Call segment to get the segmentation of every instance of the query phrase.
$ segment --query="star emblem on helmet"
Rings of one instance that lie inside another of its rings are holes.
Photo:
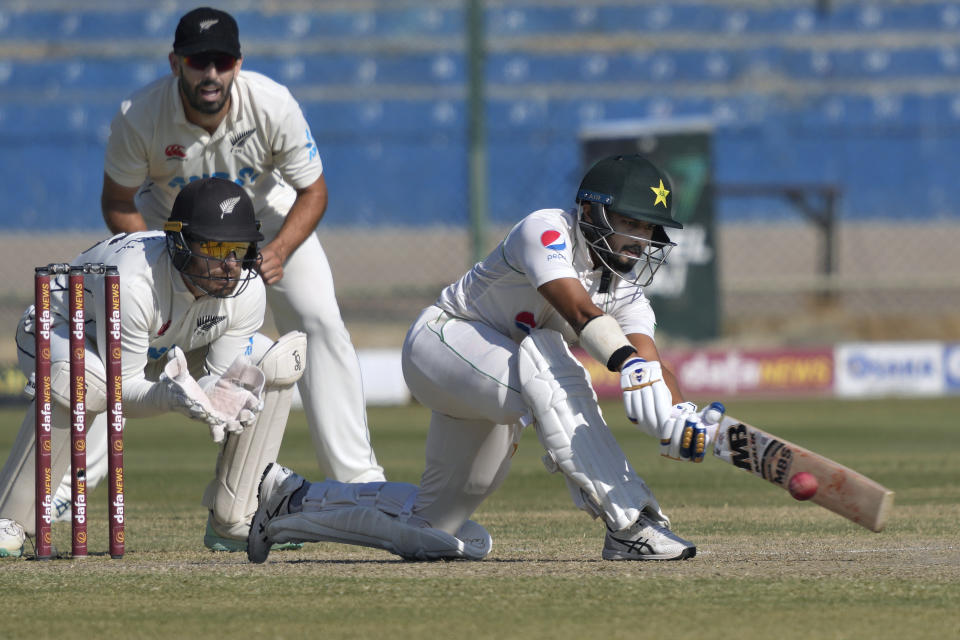
[[[667,196],[669,195],[670,191],[664,188],[662,180],[660,178],[658,187],[652,186],[650,188],[656,196],[654,207],[662,203],[665,209],[667,207]]]

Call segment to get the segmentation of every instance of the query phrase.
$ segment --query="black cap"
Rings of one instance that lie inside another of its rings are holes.
[[[226,12],[207,7],[202,7],[190,11],[181,18],[176,29],[173,50],[176,54],[186,56],[206,52],[222,52],[237,58],[241,57],[238,27],[234,18]]]
[[[185,236],[212,241],[237,241],[258,242],[264,239],[258,228],[251,199],[244,190],[234,182],[218,178],[206,178],[190,182],[176,197],[169,220],[165,225],[166,231],[182,231]]]

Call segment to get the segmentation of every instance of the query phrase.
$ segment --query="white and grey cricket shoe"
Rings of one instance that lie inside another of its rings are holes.
[[[258,490],[258,507],[251,524],[247,542],[247,555],[250,562],[263,563],[268,557],[272,543],[267,533],[267,528],[271,520],[278,516],[288,514],[289,499],[306,481],[303,477],[276,463],[270,463],[263,472]]]
[[[26,536],[23,527],[14,520],[4,518],[0,520],[0,557],[18,557],[22,556]]]
[[[651,518],[645,513],[641,513],[636,522],[628,528],[618,531],[607,530],[602,555],[604,560],[681,560],[694,557],[696,553],[696,546],[681,538]]]

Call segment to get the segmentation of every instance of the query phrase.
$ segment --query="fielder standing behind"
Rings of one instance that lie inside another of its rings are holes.
[[[186,13],[179,22],[169,62],[173,74],[152,83],[125,100],[113,122],[107,146],[102,201],[103,217],[112,232],[162,229],[176,194],[193,180],[207,176],[228,179],[243,187],[251,198],[265,237],[261,273],[267,288],[267,300],[280,333],[303,330],[309,342],[309,365],[300,387],[310,432],[322,474],[348,483],[384,480],[370,442],[358,358],[340,314],[329,264],[315,231],[327,207],[327,190],[318,149],[300,107],[287,88],[258,73],[243,70],[237,23],[228,13],[210,8],[199,8]],[[220,548],[223,530],[212,520],[205,541],[208,547]]]
[[[258,275],[260,234],[249,196],[233,182],[208,178],[188,185],[176,198],[166,232],[121,233],[95,245],[77,257],[72,264],[99,263],[118,266],[120,278],[124,415],[132,419],[174,410],[207,424],[214,442],[221,444],[215,475],[202,500],[219,523],[244,547],[250,521],[257,505],[256,485],[264,466],[277,459],[295,385],[303,371],[304,335],[295,331],[274,343],[258,333],[265,314],[265,288]],[[32,401],[12,450],[0,475],[0,555],[21,555],[24,534],[35,535],[34,450],[34,415],[36,403]],[[105,330],[102,276],[93,276],[100,282],[86,281],[86,371],[89,453],[88,480],[106,475],[106,432]],[[53,322],[51,336],[53,478],[63,477],[70,464],[70,391],[67,275],[59,275],[51,284]],[[20,368],[32,382],[34,375],[34,310],[31,305],[21,320],[16,335]]]
[[[700,462],[723,413],[718,403],[699,413],[692,403],[684,402],[674,376],[661,364],[654,340],[655,316],[644,290],[673,246],[663,228],[683,228],[672,216],[674,195],[668,178],[646,159],[636,155],[606,158],[590,168],[579,187],[576,210],[547,209],[535,211],[519,222],[490,255],[442,293],[434,305],[424,310],[408,332],[403,348],[403,375],[414,396],[433,411],[426,446],[426,465],[419,487],[398,483],[345,484],[329,481],[313,484],[275,463],[265,469],[259,492],[260,505],[251,526],[247,552],[253,562],[264,562],[273,542],[329,540],[382,548],[410,559],[484,558],[493,544],[485,528],[467,518],[505,479],[523,426],[534,424],[549,470],[563,473],[576,506],[603,520],[607,528],[601,557],[608,560],[677,560],[695,556],[696,546],[674,534],[656,499],[629,463],[603,419],[585,369],[566,346],[577,342],[595,359],[620,375],[627,418],[660,440],[663,456]]]

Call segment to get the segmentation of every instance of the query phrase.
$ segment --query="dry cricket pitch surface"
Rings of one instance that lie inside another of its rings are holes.
[[[198,498],[211,474],[216,451],[203,428],[176,417],[127,423],[128,554],[121,562],[106,557],[105,488],[91,494],[90,557],[83,561],[0,560],[0,582],[8,602],[1,636],[13,638],[71,637],[102,633],[117,637],[412,638],[951,638],[960,636],[960,445],[956,436],[960,398],[916,401],[852,402],[830,401],[728,403],[730,413],[859,470],[898,492],[888,529],[877,535],[718,461],[692,465],[658,459],[654,442],[627,426],[619,405],[604,406],[615,434],[672,519],[676,532],[698,543],[698,557],[684,562],[648,563],[600,561],[603,526],[571,508],[562,479],[544,472],[535,435],[525,434],[509,479],[475,516],[494,536],[494,550],[485,562],[407,563],[381,551],[314,543],[299,551],[274,552],[265,565],[249,565],[241,554],[213,554],[201,549],[205,514]],[[391,479],[416,482],[420,471],[427,413],[420,407],[370,410],[374,446]],[[318,475],[301,414],[293,415],[280,461],[311,476]],[[7,452],[20,422],[21,410],[0,410],[0,455]],[[54,539],[59,549],[68,546],[68,525],[57,525]]]

